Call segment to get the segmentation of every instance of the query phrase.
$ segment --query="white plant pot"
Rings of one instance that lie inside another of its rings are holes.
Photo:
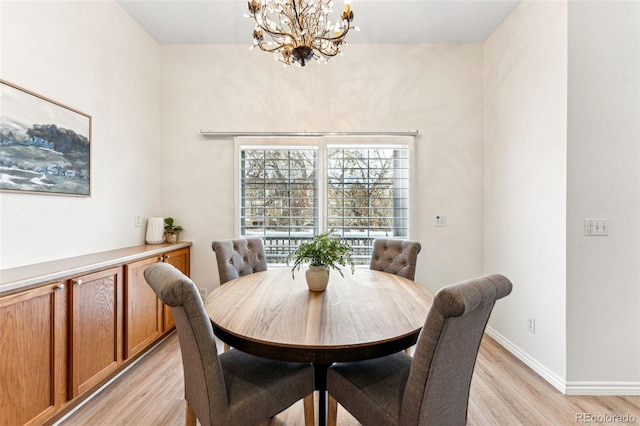
[[[309,266],[305,274],[306,281],[310,291],[314,291],[319,292],[325,291],[329,280],[329,269],[324,266]]]

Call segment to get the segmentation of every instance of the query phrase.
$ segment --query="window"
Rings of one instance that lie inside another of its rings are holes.
[[[262,147],[258,148],[242,148],[240,152],[241,163],[240,168],[240,235],[250,237],[258,236],[263,238],[268,263],[284,263],[292,248],[297,246],[299,242],[312,237],[319,229],[318,215],[317,150],[306,148],[289,148]]]
[[[389,238],[408,239],[410,234],[409,190],[410,180],[410,143],[382,143],[378,140],[353,143],[348,137],[340,141],[315,139],[284,145],[262,140],[252,144],[244,140],[238,144],[239,164],[239,232],[241,236],[263,238],[268,264],[285,264],[289,254],[299,243],[327,230],[333,230],[354,247],[354,259],[357,264],[368,265],[373,242],[377,238]]]

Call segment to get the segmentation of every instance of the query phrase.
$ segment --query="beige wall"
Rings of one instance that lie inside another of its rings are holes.
[[[484,44],[485,99],[484,118],[485,131],[484,272],[501,271],[514,282],[514,291],[494,314],[490,324],[496,337],[522,358],[555,385],[562,389],[566,372],[565,334],[566,180],[567,7],[565,2],[528,2],[522,4]],[[535,318],[535,334],[528,332],[528,318]]]
[[[504,309],[495,312],[490,323],[492,334],[510,350],[558,388],[570,394],[640,394],[640,190],[640,3],[623,1],[553,2],[524,2],[485,43],[485,211],[484,272],[502,268],[514,282],[514,293],[504,301]],[[609,219],[609,237],[590,237],[584,235],[584,218]],[[526,331],[528,317],[536,320],[535,335]]]
[[[567,294],[567,377],[569,393],[631,393],[640,395],[640,3],[623,1],[569,2],[568,109]],[[583,232],[584,218],[605,218],[609,220],[609,237],[584,237]]]
[[[140,244],[144,242],[144,227],[134,228],[134,217],[137,212],[144,218],[160,214],[160,155],[161,143],[160,114],[160,47],[114,2],[13,2],[1,1],[0,6],[0,75],[3,79],[91,115],[93,119],[91,148],[92,198],[0,193],[0,269]]]
[[[163,164],[163,211],[179,219],[185,227],[184,237],[194,241],[192,275],[201,286],[214,287],[218,281],[211,240],[235,237],[233,140],[205,140],[199,134],[199,130],[236,131],[395,131],[420,130],[415,146],[417,175],[414,237],[424,245],[416,278],[434,289],[481,273],[482,229],[482,45],[445,45],[377,46],[348,45],[343,57],[334,59],[326,66],[311,64],[304,68],[284,68],[265,53],[236,46],[166,46],[162,48]],[[447,228],[433,227],[435,215],[447,215]]]

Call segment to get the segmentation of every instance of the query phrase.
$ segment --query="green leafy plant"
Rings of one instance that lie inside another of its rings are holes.
[[[182,226],[176,225],[174,223],[174,219],[170,217],[164,219],[165,226],[164,227],[165,232],[170,233],[177,233],[182,231],[183,230]]]
[[[295,271],[300,269],[303,263],[308,263],[312,266],[323,266],[329,269],[336,269],[343,277],[343,274],[339,266],[345,266],[349,265],[353,274],[355,271],[355,264],[351,257],[353,248],[348,244],[343,242],[329,231],[324,233],[316,235],[313,239],[301,243],[289,256],[287,260],[287,265],[292,261],[292,276],[295,277]]]

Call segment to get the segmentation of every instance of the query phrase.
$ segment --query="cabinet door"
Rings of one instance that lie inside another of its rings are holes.
[[[183,249],[177,250],[165,254],[163,258],[165,262],[169,263],[178,269],[183,273],[188,276],[190,275],[190,251],[188,247]],[[174,327],[175,325],[171,312],[170,306],[163,305],[164,307],[164,313],[163,330],[166,331]]]
[[[67,363],[66,339],[67,323],[67,291],[63,283],[53,283],[33,290],[29,290],[0,298],[0,339],[2,351],[0,358],[0,424],[18,425],[27,424],[41,424],[55,412],[67,399],[66,367]]]
[[[72,315],[71,324],[71,389],[73,398],[88,390],[105,379],[119,368],[122,363],[122,292],[123,288],[122,277],[122,269],[117,267],[84,276],[71,280]]]
[[[144,272],[149,265],[162,261],[162,257],[152,257],[126,265],[125,309],[125,357],[129,358],[145,349],[163,334],[163,306],[153,290],[147,283],[144,277]]]

